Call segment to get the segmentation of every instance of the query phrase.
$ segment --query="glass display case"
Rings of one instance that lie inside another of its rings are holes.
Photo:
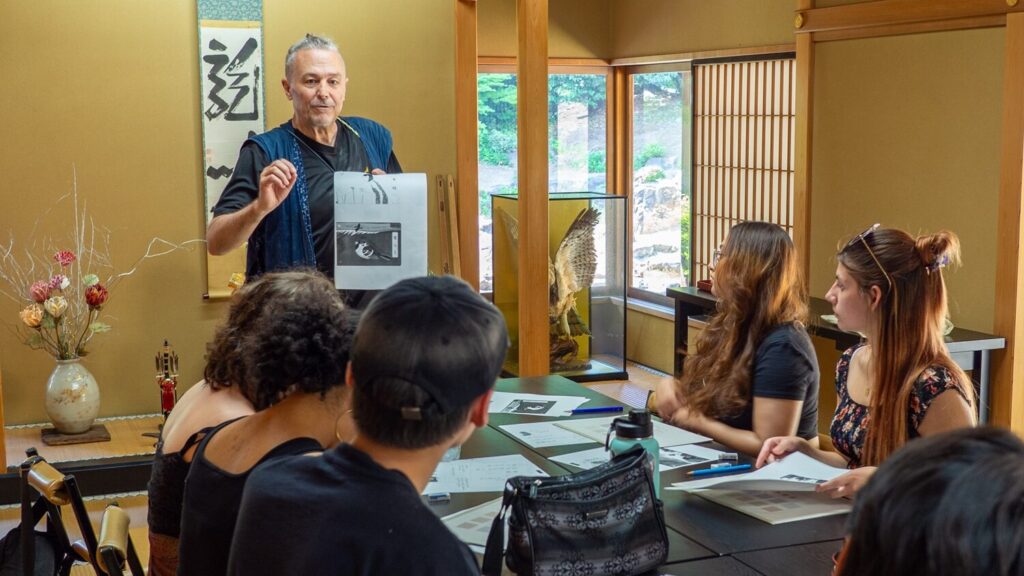
[[[625,367],[626,240],[625,197],[595,192],[560,192],[549,194],[549,226],[548,285],[534,288],[548,292],[549,309],[550,371],[579,382],[627,378]],[[518,326],[519,296],[518,273],[518,195],[492,195],[493,302],[504,314],[510,333],[511,345],[504,367],[505,376],[518,376],[519,342]]]

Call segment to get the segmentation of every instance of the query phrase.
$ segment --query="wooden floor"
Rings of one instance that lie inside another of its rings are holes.
[[[155,439],[142,434],[156,432],[162,419],[159,415],[145,415],[136,417],[101,419],[111,433],[111,442],[59,446],[45,446],[40,439],[40,431],[45,425],[7,427],[5,431],[8,466],[16,466],[23,458],[26,448],[35,446],[40,454],[50,462],[73,461],[126,455],[153,454]],[[113,500],[130,514],[130,534],[144,567],[148,562],[149,551],[147,523],[148,498],[143,493],[86,499],[92,525],[99,526],[102,511]],[[653,389],[665,374],[630,362],[627,367],[629,380],[599,382],[586,384],[590,388],[631,406],[640,408],[645,405],[648,392]],[[0,535],[19,524],[20,512],[17,505],[0,507]],[[80,535],[71,510],[66,508],[65,517],[73,540]],[[72,575],[81,576],[94,574],[90,566],[83,564],[72,569]]]

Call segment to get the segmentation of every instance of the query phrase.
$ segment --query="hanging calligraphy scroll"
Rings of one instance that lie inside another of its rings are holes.
[[[262,0],[198,0],[201,95],[200,103],[203,132],[205,200],[207,223],[212,216],[211,209],[215,205],[231,176],[241,145],[250,135],[263,132],[265,128],[263,43],[262,28]],[[229,282],[232,274],[245,271],[245,246],[223,256],[207,256],[208,293],[210,297],[225,297],[231,293]]]

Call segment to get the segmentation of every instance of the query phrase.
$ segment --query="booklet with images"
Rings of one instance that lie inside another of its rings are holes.
[[[667,489],[691,491],[713,488],[721,490],[757,490],[813,492],[817,486],[848,471],[843,468],[837,468],[820,462],[804,454],[797,452],[749,473],[715,476],[683,482],[677,482]]]
[[[703,498],[735,510],[773,525],[783,523],[848,513],[852,505],[847,499],[834,499],[827,495],[813,492],[816,486],[845,473],[846,469],[829,466],[801,453],[795,453],[750,473],[716,476],[685,482],[678,482],[664,489],[689,491]]]

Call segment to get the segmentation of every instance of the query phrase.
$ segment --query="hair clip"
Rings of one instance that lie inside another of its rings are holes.
[[[935,258],[932,263],[927,265],[926,268],[927,273],[930,274],[934,271],[938,270],[945,267],[949,264],[950,260],[949,256],[947,254],[943,254]]]

